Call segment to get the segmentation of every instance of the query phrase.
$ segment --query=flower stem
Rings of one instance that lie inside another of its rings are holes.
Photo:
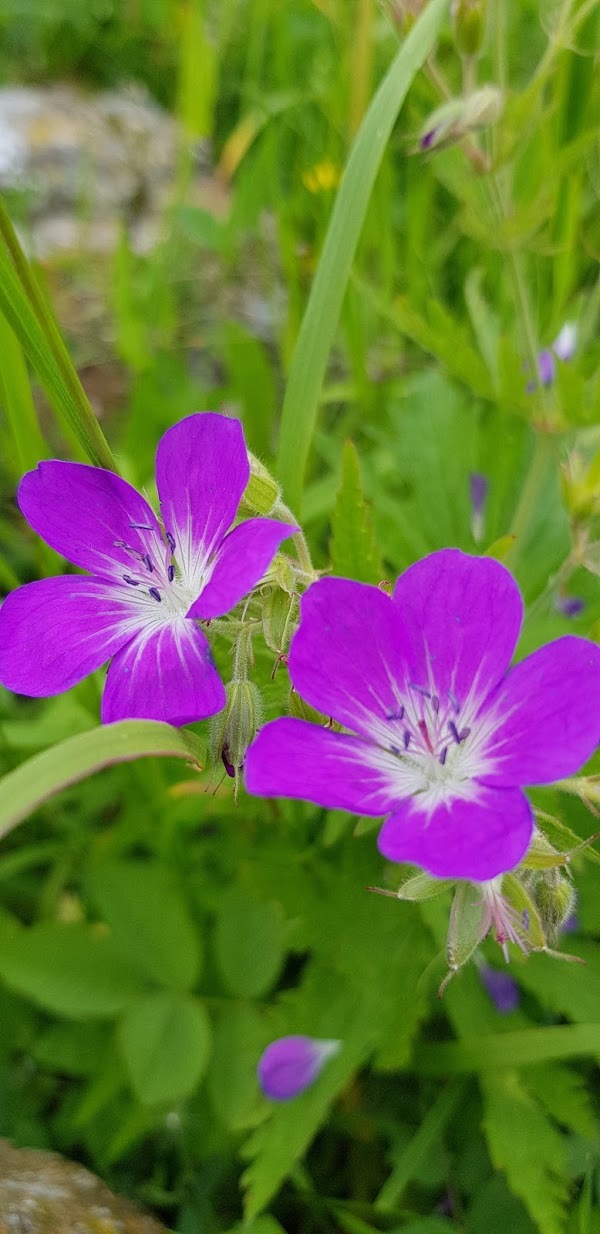
[[[113,471],[117,470],[115,461],[74,367],[49,304],[22,249],[4,202],[0,195],[0,235],[12,260],[16,274],[44,335],[46,342],[75,408],[77,418],[73,426],[78,438],[91,462],[96,465]]]

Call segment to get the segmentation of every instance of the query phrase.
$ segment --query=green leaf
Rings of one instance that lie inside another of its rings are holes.
[[[120,1026],[120,1040],[124,1058],[132,1086],[140,1102],[145,1105],[158,1105],[179,1101],[194,1091],[206,1068],[210,1051],[210,1026],[204,1007],[192,997],[165,993],[150,996],[137,1002],[127,1013]]]
[[[13,332],[4,317],[0,314],[0,351],[2,355],[2,364],[0,368],[0,388],[2,392],[2,403],[15,445],[16,458],[20,474],[37,466],[38,462],[47,455],[46,445],[39,426],[36,409],[34,404],[27,370],[22,351]]]
[[[0,836],[6,834],[40,805],[59,791],[110,765],[150,756],[173,756],[196,762],[203,756],[203,747],[193,733],[176,729],[165,723],[146,720],[127,720],[103,726],[67,739],[35,756],[6,775],[0,782]]]
[[[368,583],[379,583],[383,577],[383,569],[377,549],[371,516],[363,495],[358,454],[352,441],[346,441],[342,457],[341,482],[332,516],[331,561],[333,574]]]
[[[420,1044],[414,1049],[413,1064],[418,1073],[443,1076],[457,1072],[503,1070],[508,1067],[522,1067],[554,1060],[590,1056],[600,1061],[600,1024],[593,1022],[574,1025],[562,1025],[467,1037],[460,1041],[430,1045],[426,1043]],[[560,985],[565,974],[572,971],[569,965],[561,966],[558,980],[554,961],[544,956],[545,963],[552,964],[552,979],[556,985]],[[537,957],[531,956],[526,965],[533,964]],[[522,981],[525,965],[519,975]]]
[[[463,1084],[452,1082],[444,1089],[428,1111],[414,1136],[403,1150],[390,1175],[373,1204],[377,1212],[392,1212],[397,1206],[407,1185],[430,1153],[432,1148],[450,1120],[463,1094]]]
[[[110,929],[115,944],[129,961],[155,982],[179,990],[188,991],[197,981],[201,960],[200,938],[188,912],[187,907],[169,872],[164,866],[140,861],[105,861],[91,868],[88,883],[91,896]]]
[[[280,971],[284,958],[285,925],[280,907],[275,903],[265,903],[251,898],[243,888],[234,886],[222,897],[216,924],[215,945],[217,963],[226,986],[233,994],[247,999],[259,996],[271,987]]]
[[[84,924],[44,923],[27,929],[16,927],[10,930],[3,921],[0,933],[0,977],[13,989],[33,1000],[45,1009],[70,1018],[100,1018],[114,1016],[130,1005],[140,995],[141,985],[138,974],[123,958],[108,936]]]
[[[557,1063],[540,1065],[527,1069],[523,1079],[529,1091],[556,1122],[591,1140],[596,1137],[596,1121],[585,1079],[579,1072]]]
[[[218,1015],[214,1028],[214,1044],[207,1079],[208,1092],[217,1115],[230,1131],[239,1131],[255,1124],[263,1099],[259,1090],[256,1073],[257,1062],[268,1039],[265,1026],[258,1012],[251,1006],[241,1004],[227,1007]]]
[[[565,1143],[562,1136],[523,1087],[515,1072],[510,1072],[503,1076],[486,1076],[483,1082],[484,1109],[483,1124],[494,1167],[505,1170],[512,1191],[521,1198],[542,1234],[563,1234],[564,1221],[569,1194],[568,1184],[561,1172],[565,1154]]]
[[[431,51],[448,6],[446,0],[431,0],[417,19],[410,33],[400,48],[366,113],[352,148],[339,190],[295,350],[283,407],[277,471],[287,503],[299,514],[307,461],[328,357],[338,325],[342,303],[372,190],[387,143],[411,83]]]

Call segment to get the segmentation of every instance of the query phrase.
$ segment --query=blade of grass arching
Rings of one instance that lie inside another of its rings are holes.
[[[21,247],[3,200],[0,195],[0,235],[5,247],[0,246],[0,308],[44,385],[54,408],[60,418],[76,436],[89,460],[96,465],[117,471],[113,457],[74,367],[49,304]]]
[[[16,466],[14,470],[16,477],[35,467],[47,454],[45,443],[39,426],[36,409],[33,401],[27,368],[20,345],[4,317],[0,313],[0,353],[2,357],[0,368],[0,392],[5,416],[14,442]]]
[[[405,1188],[425,1161],[452,1117],[464,1093],[464,1081],[453,1080],[443,1089],[436,1101],[429,1109],[418,1129],[400,1155],[393,1169],[374,1202],[375,1211],[381,1213],[392,1212],[398,1205]]]
[[[95,728],[68,738],[32,757],[0,779],[0,838],[5,835],[44,802],[64,788],[80,781],[107,766],[146,757],[168,756],[186,759],[199,769],[200,759],[204,759],[205,749],[197,736],[188,730],[175,728],[162,722],[145,720],[126,720]]]
[[[430,52],[447,9],[448,0],[431,0],[419,17],[395,58],[371,103],[354,142],[339,190],[295,350],[283,406],[277,469],[287,504],[298,514],[303,490],[306,465],[328,358],[338,325],[342,303],[372,190],[388,140],[411,83]]]

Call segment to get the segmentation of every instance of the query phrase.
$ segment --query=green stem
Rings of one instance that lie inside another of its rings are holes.
[[[506,559],[513,565],[515,560],[519,557],[523,544],[526,530],[539,502],[540,494],[552,455],[551,440],[545,432],[537,431],[531,462],[509,531],[515,538],[514,543],[508,551]]]
[[[71,360],[48,302],[22,249],[3,200],[0,195],[0,236],[4,242],[12,260],[17,275],[42,330],[59,371],[75,405],[81,426],[78,436],[92,462],[96,465],[117,472],[116,464]]]

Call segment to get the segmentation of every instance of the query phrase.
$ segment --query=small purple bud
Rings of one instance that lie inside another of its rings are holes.
[[[552,345],[552,350],[557,357],[563,362],[568,361],[573,358],[577,345],[577,327],[575,323],[570,322],[566,322],[561,329]]]
[[[486,963],[482,963],[479,968],[479,973],[481,980],[497,1010],[501,1014],[508,1014],[517,1009],[520,999],[519,986],[507,972],[496,969]]]
[[[423,135],[420,140],[420,146],[421,150],[425,150],[429,149],[432,145],[436,136],[436,129],[433,129]]]
[[[484,527],[484,513],[489,485],[487,477],[481,473],[471,473],[469,478],[470,496],[472,511],[471,527],[473,538],[478,544],[483,537]]]
[[[538,369],[539,379],[543,387],[552,385],[555,375],[555,363],[553,354],[550,349],[544,349],[538,353]]]
[[[257,1069],[258,1080],[264,1095],[275,1101],[287,1101],[297,1096],[313,1083],[319,1074],[326,1061],[337,1053],[341,1047],[341,1041],[317,1039],[302,1035],[290,1035],[276,1040],[267,1047],[260,1058]]]
[[[567,595],[557,595],[554,600],[554,607],[558,612],[567,617],[575,617],[579,615],[585,607],[585,601],[579,597]]]
[[[560,934],[576,932],[580,929],[579,919],[576,913],[571,913],[562,924],[560,928]]]

